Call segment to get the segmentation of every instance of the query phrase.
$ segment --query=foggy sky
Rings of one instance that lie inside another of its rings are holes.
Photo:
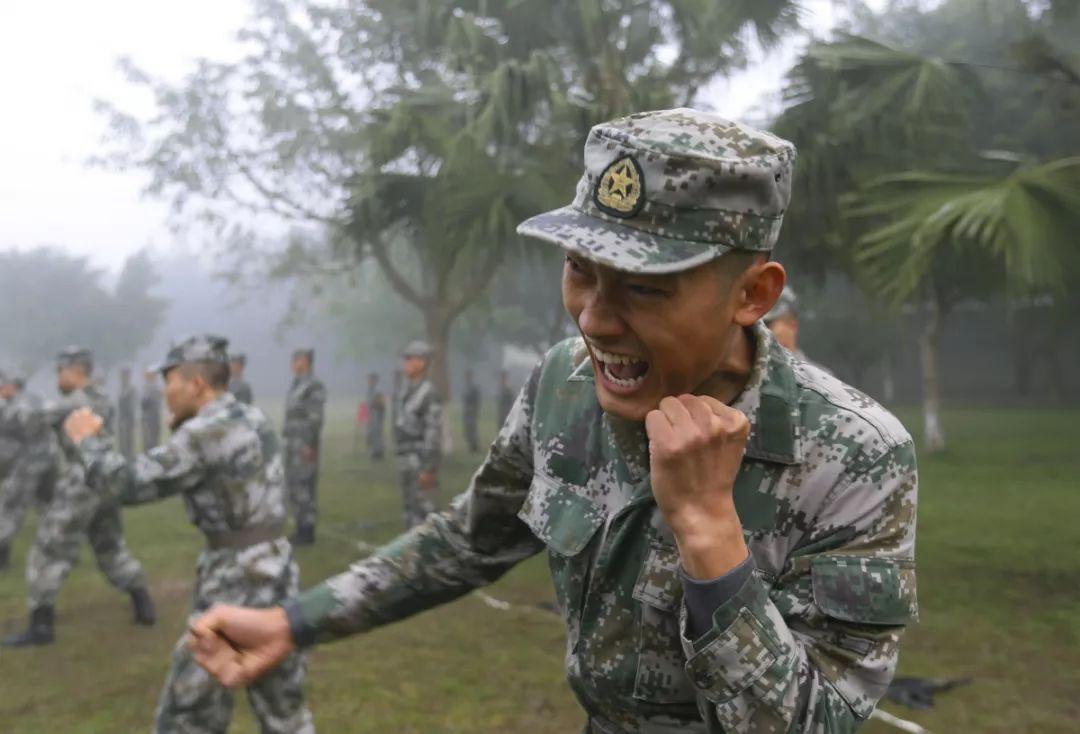
[[[161,255],[178,248],[178,236],[165,229],[165,204],[139,196],[144,177],[137,173],[124,174],[86,168],[85,161],[97,152],[104,122],[91,110],[94,98],[109,99],[128,109],[148,111],[146,99],[125,82],[114,61],[124,54],[153,74],[178,79],[198,56],[229,61],[240,53],[233,36],[248,15],[248,0],[189,0],[183,3],[147,2],[143,0],[5,0],[0,3],[0,99],[6,100],[0,123],[0,249],[53,245],[91,258],[94,263],[114,271],[130,253],[149,245]],[[759,118],[775,108],[762,100],[775,92],[800,48],[794,41],[767,55],[759,53],[759,62],[728,80],[720,80],[702,94],[702,101],[726,116]],[[820,35],[835,23],[838,13],[832,0],[804,0],[805,24]]]

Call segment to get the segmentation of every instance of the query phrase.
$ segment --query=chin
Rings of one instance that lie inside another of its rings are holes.
[[[646,417],[657,405],[658,401],[645,396],[631,398],[611,395],[597,385],[597,396],[601,409],[606,413],[616,418],[643,423]]]

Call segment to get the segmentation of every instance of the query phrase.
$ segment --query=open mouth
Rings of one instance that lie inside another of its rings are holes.
[[[629,355],[624,355],[607,352],[592,345],[592,351],[601,372],[607,382],[623,391],[630,392],[637,388],[645,381],[649,368],[648,361]]]

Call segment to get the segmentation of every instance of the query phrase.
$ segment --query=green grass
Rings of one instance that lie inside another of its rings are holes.
[[[941,697],[931,712],[908,712],[886,703],[887,710],[925,725],[938,734],[958,732],[1075,732],[1080,716],[1080,456],[1075,437],[1080,411],[958,410],[946,414],[950,451],[939,457],[922,457],[918,565],[922,622],[909,633],[902,651],[901,672],[913,676],[974,676],[974,684]],[[317,649],[310,658],[309,700],[321,732],[576,732],[583,718],[562,676],[563,631],[558,618],[535,605],[553,598],[544,560],[538,557],[516,569],[487,592],[515,605],[510,611],[493,610],[477,595],[361,637]],[[142,732],[148,729],[173,642],[183,628],[199,537],[176,500],[124,512],[128,541],[148,571],[162,621],[152,631],[131,627],[128,599],[112,590],[95,570],[87,548],[59,601],[58,644],[41,650],[0,652],[0,733],[9,734]],[[391,461],[376,464],[352,455],[351,405],[339,405],[328,421],[321,486],[322,516],[318,546],[298,553],[306,585],[341,569],[361,554],[356,543],[377,544],[394,536],[401,520]],[[0,617],[4,633],[25,624],[22,570],[31,530],[26,528],[16,547],[12,570],[0,575]],[[445,497],[464,485],[479,458],[461,453],[460,430],[455,418],[458,451],[448,458],[443,475]],[[241,695],[233,732],[255,732],[253,722]],[[895,731],[873,723],[864,732]],[[916,413],[902,414],[910,426],[918,422]]]

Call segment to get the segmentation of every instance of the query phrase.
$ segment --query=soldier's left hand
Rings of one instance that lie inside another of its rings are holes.
[[[688,573],[699,578],[717,576],[744,560],[747,553],[733,499],[734,481],[740,467],[749,433],[749,422],[744,414],[709,396],[682,395],[664,398],[657,409],[647,414],[645,423],[649,441],[651,463],[650,471],[653,494],[665,521],[675,534],[684,567]],[[702,565],[695,563],[695,558],[708,561]]]
[[[71,441],[77,445],[87,438],[98,434],[101,430],[104,422],[102,418],[94,413],[88,408],[84,407],[71,412],[65,420],[63,425],[65,433]]]

